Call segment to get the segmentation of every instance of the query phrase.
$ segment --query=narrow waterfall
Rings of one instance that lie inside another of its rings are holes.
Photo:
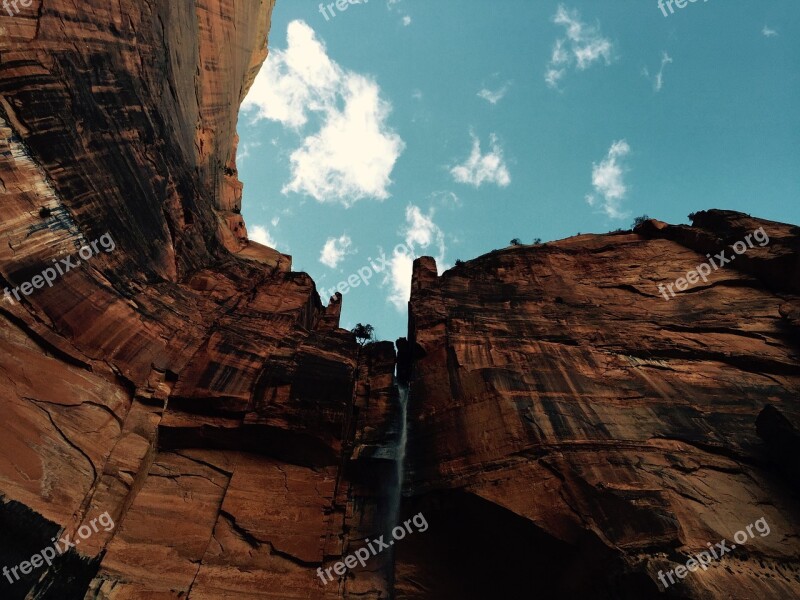
[[[389,490],[391,494],[387,524],[387,537],[391,539],[393,529],[400,526],[401,520],[400,508],[401,509],[404,478],[404,470],[408,436],[408,405],[409,387],[407,381],[399,381],[398,386],[398,397],[399,407],[397,421],[397,438],[394,456],[395,462],[395,475],[393,479],[394,489]],[[390,600],[395,600],[395,579],[394,564],[397,548],[393,546],[391,552],[392,557],[391,561],[392,567],[389,575],[390,587]]]
[[[404,479],[404,466],[406,453],[407,437],[408,385],[401,381],[398,385],[398,397],[399,407],[396,424],[396,444],[394,451],[395,472],[392,478],[389,500],[389,508],[387,518],[387,533],[391,533],[391,530],[400,522],[400,511]]]
[[[399,507],[401,502],[404,480],[404,469],[407,445],[408,433],[408,402],[409,388],[407,383],[400,383],[399,388],[400,416],[400,433],[396,457],[396,469],[398,486],[397,497],[398,514],[394,520],[393,524],[397,524],[399,517]]]

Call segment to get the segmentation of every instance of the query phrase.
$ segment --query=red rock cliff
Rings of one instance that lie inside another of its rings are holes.
[[[0,578],[1,598],[275,598],[347,597],[352,587],[363,597],[385,597],[389,573],[385,563],[324,587],[316,572],[383,528],[386,510],[380,484],[363,474],[386,461],[368,456],[348,460],[366,426],[385,432],[393,393],[394,350],[389,344],[360,351],[352,335],[338,327],[338,305],[326,313],[308,275],[290,272],[290,257],[246,240],[235,162],[237,109],[264,58],[273,0],[71,2],[36,0],[14,17],[0,15],[0,181],[3,221],[0,227],[0,283],[12,291],[0,305],[0,403],[4,417],[0,445],[0,563],[18,566],[63,533],[72,537],[107,511],[114,525],[94,532],[48,568],[24,571],[20,580]],[[42,271],[69,256],[82,259],[50,285],[39,285]]]
[[[649,221],[632,233],[581,236],[539,246],[516,246],[458,265],[438,278],[433,258],[417,259],[413,277],[410,322],[413,358],[410,415],[409,495],[437,524],[417,548],[401,547],[398,568],[398,598],[462,598],[515,597],[532,588],[540,598],[661,598],[659,576],[714,544],[764,517],[771,531],[756,536],[707,568],[669,585],[668,598],[800,598],[800,515],[796,491],[800,376],[797,315],[800,286],[800,229],[731,212],[711,211],[695,215],[693,228]],[[692,288],[666,301],[656,285],[671,283],[722,250],[735,256],[730,246],[763,226],[770,244],[757,244]],[[442,559],[452,546],[468,549]]]
[[[0,284],[11,291],[0,304],[0,565],[17,566],[60,536],[98,529],[48,566],[0,582],[2,599],[52,599],[389,598],[459,598],[645,598],[659,596],[658,573],[764,516],[772,531],[670,589],[668,596],[691,598],[785,598],[798,596],[798,425],[798,229],[724,212],[700,213],[691,228],[648,222],[635,233],[579,237],[539,247],[517,247],[470,261],[439,277],[430,258],[416,262],[409,339],[399,373],[412,379],[405,515],[422,509],[431,527],[397,546],[396,575],[389,552],[325,586],[316,575],[385,530],[392,509],[398,397],[391,343],[361,347],[338,325],[341,297],[325,310],[308,275],[291,272],[291,257],[247,241],[235,164],[236,110],[265,55],[272,0],[33,1],[13,17],[0,10],[0,237]],[[666,302],[656,290],[761,225],[772,243],[752,249],[706,284]],[[41,273],[76,255],[80,262],[44,286]],[[97,529],[97,517],[107,512],[112,524]]]

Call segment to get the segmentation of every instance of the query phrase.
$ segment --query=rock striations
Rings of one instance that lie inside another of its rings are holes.
[[[10,291],[0,301],[0,551],[0,598],[14,600],[320,599],[632,598],[659,597],[659,575],[764,516],[771,530],[666,590],[674,598],[786,598],[800,596],[797,481],[800,295],[800,241],[797,228],[719,211],[696,214],[693,228],[648,221],[634,233],[582,236],[542,246],[497,251],[439,275],[431,258],[416,261],[407,341],[399,344],[398,378],[411,381],[403,519],[422,511],[431,527],[324,585],[319,574],[389,530],[396,507],[399,399],[395,348],[386,342],[361,347],[339,324],[341,295],[324,307],[309,276],[291,271],[291,257],[247,240],[235,161],[237,109],[264,58],[273,0],[120,0],[116,2],[33,0],[12,17],[0,10],[0,285]],[[762,225],[772,239],[668,302],[656,290]],[[48,564],[31,558],[67,537],[76,544]],[[84,534],[105,513],[112,525]]]
[[[720,541],[764,517],[770,529],[709,566],[668,585],[668,598],[800,598],[800,514],[796,495],[800,376],[798,312],[800,285],[800,229],[720,210],[693,214],[693,227],[647,221],[634,232],[581,236],[539,246],[515,246],[459,265],[438,277],[433,258],[415,261],[410,308],[411,370],[409,494],[419,506],[430,507],[432,523],[444,518],[448,526],[430,530],[425,548],[402,550],[397,560],[399,598],[419,598],[510,597],[527,588],[546,598],[661,598],[659,576]],[[656,286],[670,284],[723,250],[737,258],[697,285],[666,300]],[[731,246],[762,227],[770,240],[737,256]],[[474,549],[437,563],[439,552],[457,539]]]
[[[0,16],[0,190],[2,197],[0,284],[18,292],[0,301],[0,403],[4,415],[0,445],[0,563],[12,567],[29,559],[61,532],[80,542],[48,568],[22,570],[0,580],[2,599],[310,598],[345,597],[353,587],[366,597],[386,597],[389,575],[387,565],[324,587],[315,572],[359,544],[359,535],[382,531],[387,502],[368,473],[388,461],[363,451],[351,466],[352,448],[379,444],[392,414],[394,350],[390,343],[360,350],[350,333],[338,328],[338,303],[325,310],[308,275],[291,272],[291,258],[247,240],[235,163],[237,109],[264,58],[273,0],[69,2],[36,0],[14,17]],[[72,256],[79,263],[26,296],[24,286],[57,261]],[[107,511],[116,526],[79,538],[80,527]],[[93,253],[79,250],[106,235],[107,244]],[[366,414],[375,432],[364,433]]]

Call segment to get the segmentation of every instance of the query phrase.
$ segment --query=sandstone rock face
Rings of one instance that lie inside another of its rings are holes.
[[[430,511],[432,524],[423,548],[402,547],[398,556],[398,598],[481,598],[500,590],[500,597],[513,597],[534,585],[540,598],[658,598],[665,587],[657,577],[725,538],[764,518],[771,533],[758,534],[719,560],[668,585],[667,596],[687,598],[788,598],[800,596],[800,526],[795,471],[779,468],[797,460],[779,452],[797,449],[800,379],[797,320],[800,244],[799,228],[722,211],[695,214],[693,227],[647,222],[634,233],[583,236],[534,247],[521,246],[494,252],[454,268],[438,277],[432,258],[417,259],[412,286],[410,340],[413,356],[407,496]],[[762,226],[770,244],[755,246],[689,289],[666,301],[656,285],[671,283],[708,260],[706,254],[726,250]],[[460,543],[476,548],[431,568],[435,555]]]
[[[291,272],[291,258],[247,240],[235,163],[237,109],[264,58],[273,0],[70,2],[36,0],[15,17],[0,16],[0,187],[4,220],[0,228],[0,284],[11,292],[0,302],[0,400],[4,416],[0,444],[0,561],[12,568],[66,534],[79,543],[51,565],[0,577],[0,597],[12,599],[298,598],[349,597],[351,587],[363,598],[386,597],[390,572],[385,562],[323,586],[316,572],[385,527],[386,509],[379,477],[368,475],[387,461],[366,452],[351,462],[352,448],[379,445],[392,415],[394,352],[391,344],[360,349],[351,334],[339,328],[339,304],[325,310],[308,275]],[[69,256],[77,260],[47,286],[39,275]],[[106,513],[113,525],[97,528],[97,517]]]
[[[787,598],[800,596],[797,481],[800,295],[799,229],[718,210],[696,215],[693,228],[649,221],[633,233],[589,236],[492,253],[438,276],[432,258],[416,261],[408,338],[398,343],[400,365],[390,342],[358,347],[353,335],[340,328],[341,294],[323,308],[311,278],[291,271],[291,257],[247,240],[235,163],[237,109],[264,58],[273,0],[34,1],[13,17],[0,10],[0,286],[9,290],[0,301],[0,562],[0,598],[14,600],[318,599],[625,598]],[[771,236],[701,283],[667,301],[658,290],[761,226]],[[771,529],[662,592],[658,575],[763,518]],[[418,511],[431,526],[327,583],[318,576]],[[404,431],[398,380],[411,383],[406,471],[397,468]],[[75,545],[47,565],[19,566],[67,536]]]

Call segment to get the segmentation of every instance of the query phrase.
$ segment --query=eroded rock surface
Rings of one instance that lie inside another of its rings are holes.
[[[409,341],[400,344],[399,378],[411,380],[410,431],[403,518],[422,510],[431,527],[407,538],[390,551],[324,586],[318,574],[388,530],[397,508],[398,408],[394,347],[384,342],[362,348],[339,325],[341,295],[323,307],[310,277],[291,271],[291,257],[247,240],[235,163],[237,109],[263,60],[273,0],[34,1],[13,17],[0,10],[0,285],[11,290],[0,305],[0,565],[17,566],[65,534],[81,543],[47,566],[10,581],[0,575],[0,597],[15,600],[249,599],[396,598],[647,598],[659,595],[658,574],[764,516],[771,531],[668,590],[666,596],[692,598],[786,598],[799,596],[797,469],[798,424],[800,281],[797,228],[721,211],[699,213],[692,228],[648,221],[634,233],[579,237],[538,247],[518,247],[486,255],[439,276],[431,259],[418,260],[414,272]],[[771,244],[753,248],[702,284],[666,302],[657,289],[763,225]],[[27,293],[21,288],[85,247],[93,251],[48,284]],[[96,528],[97,517],[106,513],[113,526]]]
[[[438,573],[431,569],[429,552],[402,552],[398,566],[398,598],[480,598],[498,588],[509,594],[534,581],[540,597],[644,598],[660,596],[658,575],[764,517],[771,530],[667,589],[671,598],[787,598],[800,596],[800,514],[790,479],[779,463],[797,462],[776,450],[797,448],[797,430],[788,425],[800,418],[800,368],[796,312],[800,262],[799,228],[722,211],[695,214],[693,227],[647,222],[634,233],[585,235],[539,246],[520,246],[494,252],[454,268],[438,277],[432,258],[415,261],[411,306],[412,386],[410,412],[409,493],[434,514],[464,514],[461,523],[449,521],[443,535],[481,547]],[[763,226],[770,244],[755,246],[692,288],[667,301],[656,286],[670,283],[708,260],[706,254],[725,249]],[[448,545],[440,537],[426,546]],[[774,407],[758,419],[767,404]]]
[[[380,533],[386,514],[379,478],[366,478],[349,459],[355,444],[378,443],[392,410],[394,351],[391,345],[360,350],[352,334],[339,328],[339,301],[326,311],[309,276],[291,272],[291,257],[247,240],[235,163],[237,109],[264,58],[273,0],[71,2],[36,0],[14,17],[0,16],[0,184],[3,218],[0,228],[0,283],[11,291],[0,304],[0,403],[4,415],[0,446],[0,516],[3,565],[16,566],[64,532],[72,538],[105,511],[115,526],[96,530],[53,564],[13,581],[0,577],[1,598],[262,598],[267,599],[347,597],[352,586],[365,598],[385,598],[390,569],[384,564],[323,586],[315,570],[337,559],[363,536]],[[42,289],[18,291],[50,266],[106,235],[107,240]]]

